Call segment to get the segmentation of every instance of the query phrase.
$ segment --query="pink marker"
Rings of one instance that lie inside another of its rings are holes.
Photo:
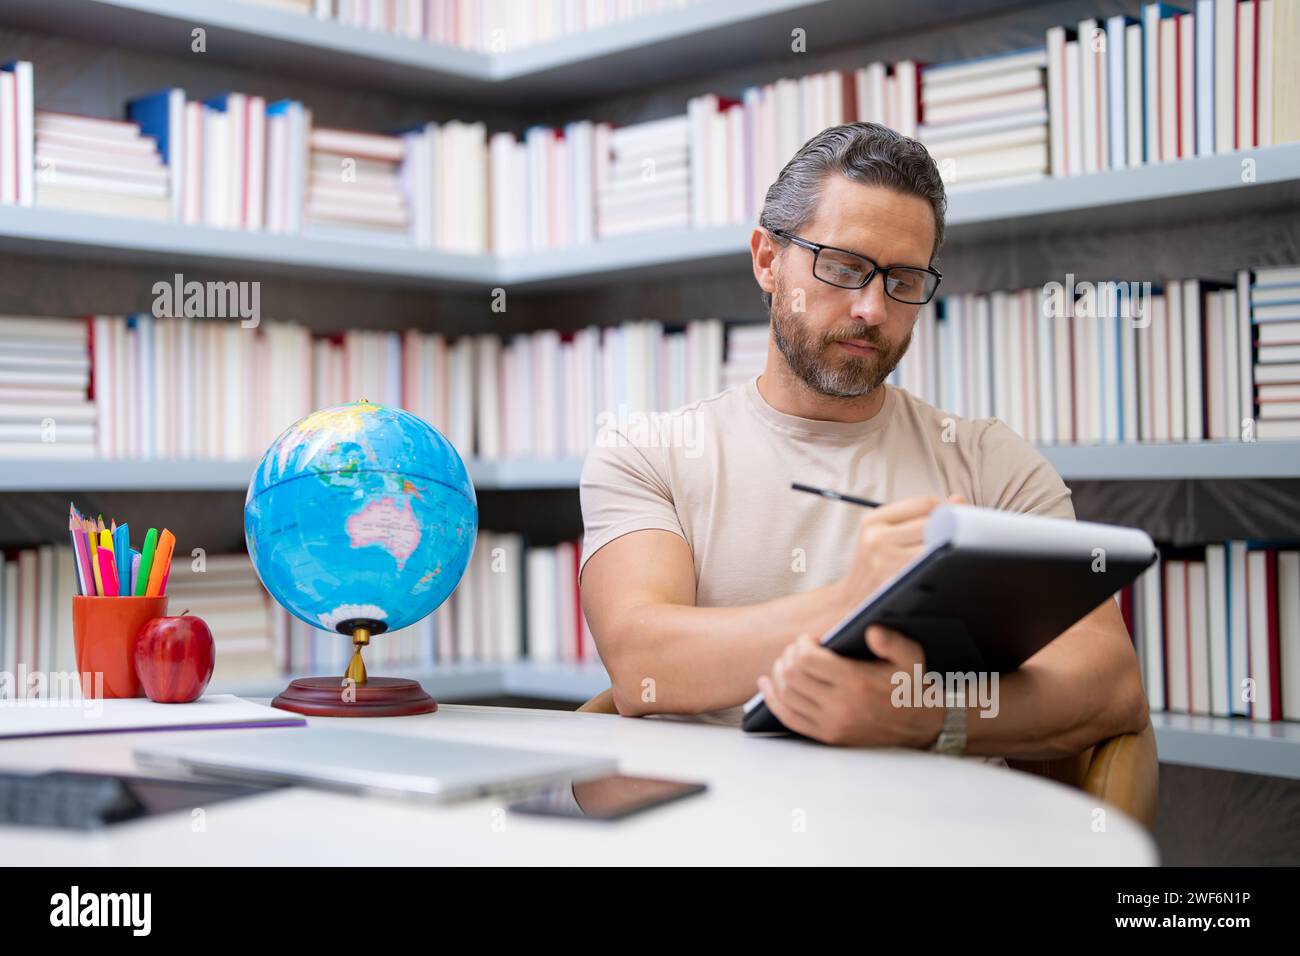
[[[119,589],[113,553],[107,548],[100,548],[97,552],[97,558],[99,565],[104,597],[119,596]]]

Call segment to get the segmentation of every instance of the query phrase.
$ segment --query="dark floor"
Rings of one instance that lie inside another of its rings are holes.
[[[1300,781],[1164,764],[1160,768],[1160,792],[1155,834],[1164,866],[1300,865]]]

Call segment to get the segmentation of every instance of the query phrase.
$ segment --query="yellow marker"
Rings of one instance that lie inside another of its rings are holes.
[[[103,585],[97,553],[98,549],[98,535],[91,525],[91,521],[86,521],[87,537],[90,549],[90,561],[93,573],[94,583],[94,596],[103,596]]]

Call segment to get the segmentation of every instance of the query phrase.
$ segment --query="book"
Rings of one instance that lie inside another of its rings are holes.
[[[1050,283],[1043,288],[945,296],[918,315],[914,335],[932,337],[933,347],[909,353],[889,377],[890,383],[912,391],[930,403],[967,417],[999,416],[1030,441],[1049,443],[1228,440],[1291,437],[1300,421],[1289,402],[1300,401],[1300,319],[1286,319],[1292,296],[1300,309],[1300,285],[1291,266],[1244,272],[1235,285],[1196,279],[1169,280],[1163,287],[1117,282]],[[1250,301],[1273,293],[1279,301],[1250,306]]]
[[[35,154],[34,69],[30,61],[16,60],[0,65],[0,102],[4,103],[0,115],[0,144],[4,147],[3,160],[0,164],[0,202],[25,206],[35,205],[35,177],[37,165]]]
[[[157,154],[167,173],[171,203],[172,218],[177,222],[183,219],[185,176],[187,158],[185,154],[185,92],[179,88],[168,88],[127,102],[127,117],[138,124],[142,133],[153,138],[157,145]]]
[[[0,701],[0,711],[4,718],[0,736],[8,739],[117,731],[218,729],[232,727],[300,726],[307,724],[304,718],[278,709],[244,700],[231,695],[207,694],[184,707],[141,699],[116,699],[96,701],[95,707],[43,706],[23,700]]]
[[[41,172],[35,183],[36,205],[113,215],[165,220],[173,216],[172,183],[154,139],[145,135],[137,123],[37,111],[35,115],[35,161]]]
[[[921,71],[921,121],[916,134],[935,159],[946,182],[952,187],[998,180],[1031,178],[1068,170],[1062,154],[1069,141],[1059,109],[1057,123],[1049,122],[1049,100],[1054,96],[1059,108],[1064,89],[1061,66],[1062,30],[1049,37],[1047,47],[956,63],[930,66]],[[1051,147],[1059,150],[1054,168]]]

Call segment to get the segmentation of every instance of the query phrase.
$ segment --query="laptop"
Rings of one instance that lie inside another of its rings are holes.
[[[310,727],[303,729],[224,731],[178,741],[142,743],[133,750],[136,761],[143,766],[195,776],[243,781],[300,784],[358,794],[392,796],[440,802],[476,797],[493,793],[521,791],[569,779],[587,779],[617,770],[614,758],[546,752],[379,732]]]

